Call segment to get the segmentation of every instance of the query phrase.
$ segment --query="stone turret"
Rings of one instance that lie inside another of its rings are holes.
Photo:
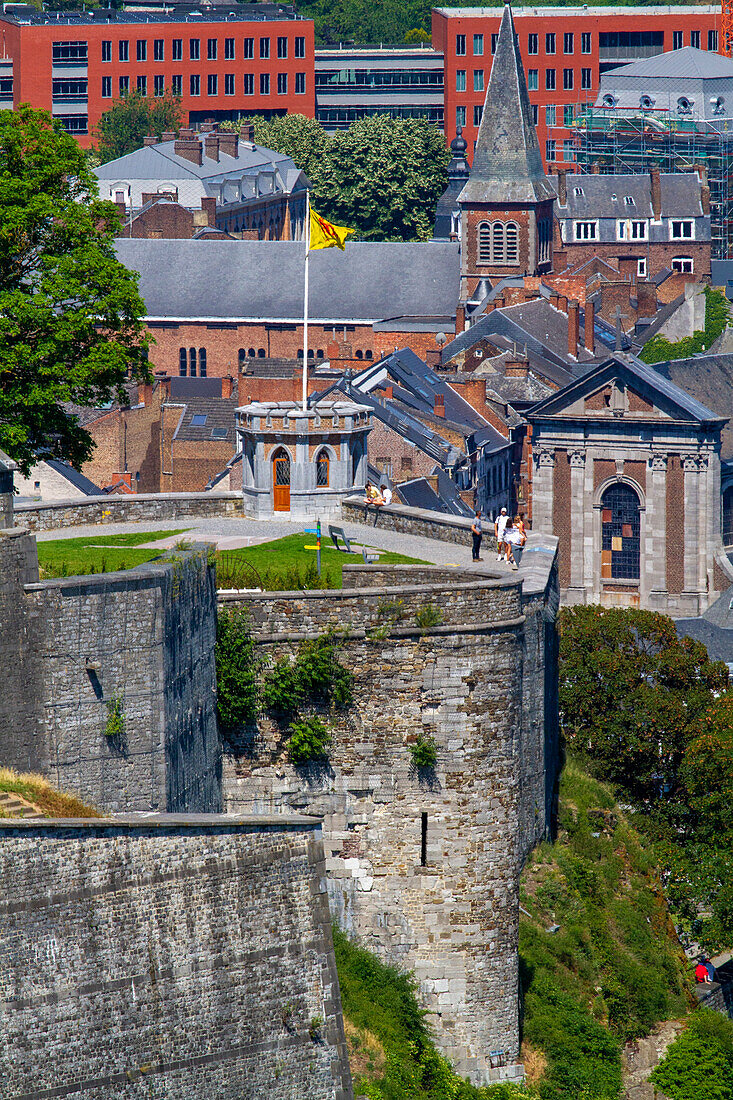
[[[539,275],[550,271],[552,255],[552,224],[554,191],[543,169],[539,145],[532,118],[524,71],[516,39],[510,3],[506,3],[504,9],[473,161],[468,180],[459,197],[462,226],[461,304],[469,306],[479,280],[487,277],[494,281],[505,276]]]
[[[14,522],[13,497],[14,493],[13,474],[18,465],[4,453],[0,451],[0,528],[13,528]]]
[[[437,203],[434,230],[434,237],[454,240],[460,237],[460,210],[458,199],[469,177],[469,166],[466,159],[467,143],[462,134],[462,127],[457,126],[456,136],[450,143],[451,159],[448,166],[448,186]]]

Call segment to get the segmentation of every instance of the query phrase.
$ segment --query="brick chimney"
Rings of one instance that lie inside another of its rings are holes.
[[[661,174],[659,166],[653,166],[650,168],[651,202],[654,221],[660,221],[662,205],[661,200]]]
[[[225,154],[235,158],[238,156],[238,151],[239,135],[230,131],[221,131],[219,134],[219,149],[221,154]]]
[[[436,417],[445,418],[445,403],[444,394],[436,392],[434,400],[434,408],[433,412]]]
[[[205,136],[204,141],[205,153],[206,157],[217,162],[219,161],[219,134],[209,132]]]
[[[568,302],[568,354],[577,359],[578,354],[579,332],[579,304],[577,300],[572,300]]]
[[[217,206],[216,199],[212,197],[205,197],[201,199],[201,209],[206,215],[207,219],[206,224],[210,227],[215,227],[216,223],[216,212]]]
[[[568,169],[565,167],[556,167],[557,181],[557,189],[559,206],[567,206],[567,179]]]
[[[200,124],[200,132],[204,134],[208,134],[216,131],[216,125],[212,119],[208,119]]]
[[[595,354],[595,336],[594,329],[595,307],[594,302],[586,298],[584,312],[585,321],[584,326],[584,341],[585,347],[591,354]]]
[[[636,285],[637,307],[637,317],[655,317],[657,310],[657,304],[656,287],[650,281],[644,280],[639,280]]]
[[[154,146],[158,144],[158,139],[157,135],[153,134],[154,135],[145,135],[143,141],[144,147]]]
[[[221,381],[222,383],[222,391],[221,395],[223,399],[230,399],[233,397],[234,387],[234,381],[232,376],[224,376]]]
[[[174,153],[184,159],[185,159],[198,166],[202,166],[202,146],[200,141],[195,136],[192,138],[180,138],[174,142]],[[191,130],[186,133],[193,133]],[[181,135],[185,132],[181,130]]]
[[[568,310],[568,298],[562,295],[558,295],[557,300],[557,304],[556,308],[562,312],[566,313]]]
[[[161,136],[161,141],[163,142],[176,141],[176,131],[164,131]]]
[[[146,407],[150,407],[152,403],[153,393],[153,387],[152,383],[140,383],[138,387],[137,395],[138,399],[138,403],[143,405]]]
[[[638,273],[638,256],[625,256],[618,259],[619,276],[630,281],[635,281]]]
[[[240,125],[240,137],[242,141],[253,143],[255,130],[253,123],[244,123]]]
[[[389,384],[384,387],[384,397],[387,399],[393,399],[394,394],[393,389],[393,385]]]
[[[529,363],[527,358],[519,355],[514,355],[512,358],[507,360],[505,364],[505,376],[527,380],[529,371]]]

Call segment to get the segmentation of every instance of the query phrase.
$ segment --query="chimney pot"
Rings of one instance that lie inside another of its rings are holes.
[[[440,393],[436,393],[434,399],[434,416],[444,418],[445,416],[445,405],[444,394]]]
[[[161,136],[161,142],[175,141],[176,137],[176,131],[164,131]]]
[[[578,353],[579,329],[579,304],[577,300],[568,301],[568,355],[577,359]]]
[[[584,325],[584,342],[586,350],[591,354],[595,354],[595,338],[594,327],[595,305],[593,301],[586,299],[584,313],[585,322]]]
[[[157,135],[153,134],[154,135],[145,135],[143,141],[144,147],[154,146],[158,143],[158,139]]]

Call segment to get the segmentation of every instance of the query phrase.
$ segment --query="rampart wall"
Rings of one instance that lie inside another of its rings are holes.
[[[352,1093],[331,934],[319,822],[303,817],[249,820],[211,815],[185,818],[164,815],[145,819],[23,822],[0,821],[0,991],[0,1075],[4,1100],[150,1100],[352,1100]]]
[[[55,529],[73,526],[125,523],[139,521],[157,521],[218,516],[239,516],[243,514],[241,493],[227,492],[204,492],[200,493],[172,493],[115,495],[50,502],[46,504],[21,504],[15,506],[15,522],[31,531]]]
[[[260,655],[267,660],[296,652],[299,641],[333,628],[345,631],[339,657],[355,676],[355,702],[346,712],[325,715],[334,730],[329,763],[294,767],[285,754],[285,731],[267,718],[224,751],[224,800],[228,811],[252,813],[304,812],[322,815],[331,907],[341,926],[386,960],[414,970],[441,1047],[460,1072],[479,1084],[518,1075],[518,878],[527,851],[551,828],[557,760],[556,698],[550,685],[556,676],[555,619],[557,604],[555,557],[551,548],[524,595],[521,579],[470,575],[427,566],[345,567],[343,591],[220,595],[220,603],[244,602],[250,614]],[[439,757],[435,769],[416,769],[410,749],[420,734],[435,739]],[[429,605],[440,610],[440,623],[420,628],[417,615]]]
[[[440,540],[470,547],[472,519],[438,513],[401,504],[392,504],[387,507],[378,507],[367,505],[362,498],[349,498],[342,502],[341,513],[344,520],[378,528]],[[486,551],[495,550],[495,540],[492,523],[485,519],[483,523],[485,529],[481,549]]]
[[[43,773],[61,788],[71,790],[102,809],[112,811],[216,812],[221,809],[221,749],[216,725],[214,652],[216,599],[214,571],[206,546],[170,555],[168,560],[147,564],[128,571],[39,582],[35,536],[16,528],[0,532],[0,651],[7,689],[0,693],[0,759],[4,765]],[[110,737],[108,722],[113,706],[119,706],[124,730]]]

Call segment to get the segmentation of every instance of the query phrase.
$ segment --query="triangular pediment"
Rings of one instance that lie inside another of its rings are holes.
[[[527,414],[528,420],[549,418],[584,417],[593,419],[666,420],[704,422],[720,420],[717,416],[648,365],[632,358],[624,359],[614,357],[607,360],[586,375],[534,406]]]

